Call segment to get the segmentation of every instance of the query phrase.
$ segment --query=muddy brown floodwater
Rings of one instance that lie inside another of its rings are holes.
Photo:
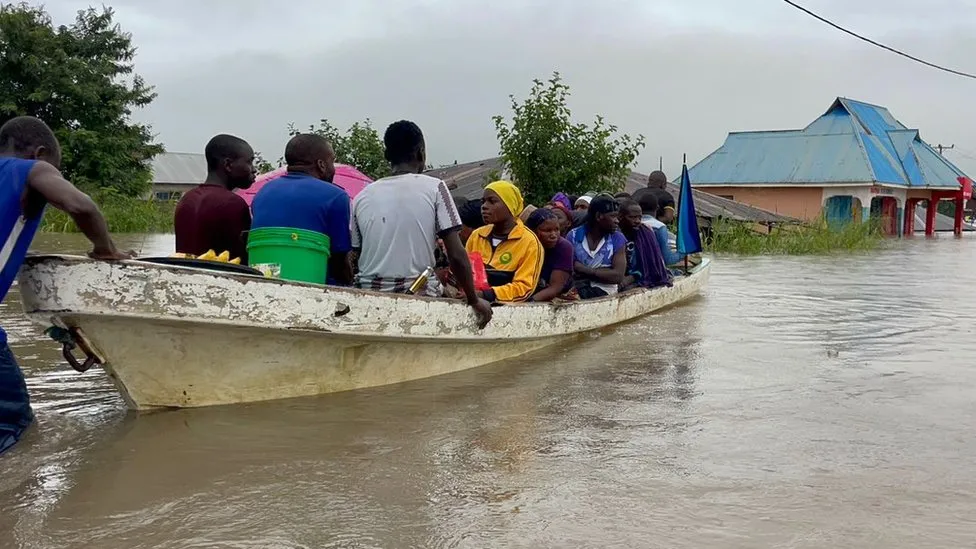
[[[0,320],[27,375],[39,421],[15,450],[0,458],[0,547],[69,548],[663,547],[915,548],[976,546],[976,241],[942,236],[938,241],[905,241],[882,253],[844,258],[720,258],[704,297],[666,312],[552,352],[548,359],[510,362],[399,386],[297,400],[139,415],[127,413],[103,371],[76,374],[62,363],[56,346],[22,318],[16,294],[0,307]],[[82,252],[84,244],[74,236],[40,236],[36,249]],[[150,252],[169,252],[171,236],[132,237],[125,245]]]

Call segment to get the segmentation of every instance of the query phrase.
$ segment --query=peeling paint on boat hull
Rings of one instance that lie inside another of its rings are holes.
[[[108,263],[67,256],[38,256],[29,258],[19,279],[26,315],[44,327],[54,323],[80,328],[108,362],[104,366],[132,408],[208,406],[313,395],[403,382],[458,371],[519,356],[584,333],[654,312],[698,293],[708,279],[709,267],[707,260],[692,276],[680,278],[672,288],[633,292],[610,298],[560,305],[528,304],[497,307],[490,327],[479,332],[471,310],[464,303],[294,283],[132,261]]]

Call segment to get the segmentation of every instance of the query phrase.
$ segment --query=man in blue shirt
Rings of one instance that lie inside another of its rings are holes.
[[[94,202],[62,177],[59,171],[61,153],[58,141],[48,126],[38,118],[23,116],[8,120],[0,129],[0,242],[0,301],[6,296],[22,263],[48,203],[69,214],[95,248],[88,255],[95,259],[114,260],[129,259],[133,254],[119,252],[110,238],[106,222]],[[13,446],[34,419],[24,378],[8,345],[6,333],[0,329],[0,454]]]
[[[317,232],[327,235],[330,240],[330,252],[327,284],[348,285],[352,283],[352,273],[347,257],[351,249],[350,238],[350,198],[344,190],[332,183],[335,172],[335,153],[330,143],[323,137],[313,134],[298,134],[289,141],[285,149],[285,158],[288,174],[269,182],[256,194],[252,204],[252,230],[267,227],[287,227]]]

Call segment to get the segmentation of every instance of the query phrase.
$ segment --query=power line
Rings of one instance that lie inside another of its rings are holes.
[[[880,43],[849,30],[829,20],[790,0],[782,0],[787,4],[807,14],[836,29],[868,43],[922,64],[942,71],[972,79],[976,79],[976,75],[952,69],[927,61]]]

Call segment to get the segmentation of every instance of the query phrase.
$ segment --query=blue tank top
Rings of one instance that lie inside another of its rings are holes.
[[[0,160],[0,302],[5,298],[24,260],[29,247],[38,228],[42,215],[29,220],[24,217],[22,200],[27,186],[29,174],[36,161],[3,156]],[[6,335],[2,334],[2,339],[5,343]]]

